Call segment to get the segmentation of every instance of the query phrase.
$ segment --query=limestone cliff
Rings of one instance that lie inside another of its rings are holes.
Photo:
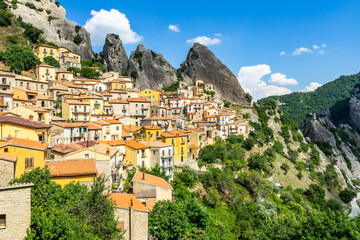
[[[193,80],[202,80],[209,83],[213,83],[217,93],[220,98],[225,99],[233,103],[247,105],[248,103],[245,98],[245,94],[237,78],[207,47],[198,43],[195,43],[188,53],[186,60],[182,63],[180,69]]]
[[[157,54],[150,50],[151,49],[146,49],[144,45],[140,44],[135,51],[131,53],[128,64],[128,74],[135,78],[135,85],[142,90],[147,88],[156,89],[161,89],[165,86],[167,86],[177,81],[176,71],[167,60],[165,60],[162,54]]]
[[[36,27],[40,29],[44,32],[43,37],[48,41],[67,48],[74,52],[80,54],[83,59],[91,59],[93,56],[90,35],[84,28],[81,28],[76,31],[75,24],[66,18],[66,10],[61,6],[56,4],[55,1],[45,0],[39,0],[35,1],[31,0],[17,0],[17,8],[12,8],[11,11],[17,16],[21,16],[24,22],[33,24]],[[74,38],[78,33],[82,41],[78,44],[74,44]],[[33,4],[36,9],[29,7],[29,4]]]
[[[349,117],[351,122],[359,132],[360,130],[360,86],[359,84],[355,86],[354,93],[349,102],[349,107],[350,111],[349,112]]]
[[[127,55],[124,47],[121,40],[118,35],[112,34],[107,34],[103,48],[103,56],[105,61],[106,69],[107,69],[111,71],[115,71],[121,73],[122,75],[126,75],[127,74],[128,62],[128,57]]]

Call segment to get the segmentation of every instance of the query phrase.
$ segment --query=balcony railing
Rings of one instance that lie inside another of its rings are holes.
[[[95,103],[94,106],[96,107],[100,107],[100,103]]]
[[[142,155],[141,158],[146,158],[146,155]]]

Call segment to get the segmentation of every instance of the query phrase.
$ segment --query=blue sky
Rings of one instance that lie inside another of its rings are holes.
[[[186,41],[201,36],[205,36],[218,44],[208,46],[225,65],[238,77],[245,90],[252,93],[257,98],[272,94],[278,94],[303,90],[308,85],[307,91],[313,89],[319,84],[323,84],[336,78],[341,75],[357,73],[360,69],[360,40],[360,16],[358,12],[360,8],[360,1],[204,1],[104,1],[62,0],[61,4],[67,11],[67,18],[83,26],[89,21],[87,25],[95,28],[93,35],[102,40],[104,33],[99,33],[104,29],[113,29],[118,30],[120,25],[124,24],[124,32],[117,32],[121,38],[128,38],[129,43],[124,45],[129,56],[140,42],[155,52],[159,52],[177,68],[186,57],[188,51],[192,44]],[[178,26],[180,32],[175,32],[168,29],[171,24]],[[102,51],[101,43],[93,46],[95,52]],[[108,11],[115,8],[120,13],[98,12],[102,9]],[[305,51],[297,51],[302,54],[294,55],[294,51],[300,48]],[[126,20],[131,26],[126,29]],[[122,18],[116,15],[126,14]],[[104,15],[110,17],[104,21]],[[279,55],[283,50],[285,55]],[[312,81],[312,87],[308,87]]]

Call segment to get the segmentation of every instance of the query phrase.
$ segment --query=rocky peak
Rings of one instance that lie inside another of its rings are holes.
[[[190,77],[193,81],[198,80],[202,80],[209,83],[213,83],[217,93],[220,98],[227,100],[234,103],[239,104],[247,105],[248,103],[245,97],[245,94],[238,80],[234,74],[205,46],[198,43],[195,43],[188,53],[186,60],[182,63],[180,68],[184,73],[186,75]]]
[[[359,84],[357,84],[354,89],[354,93],[351,97],[349,101],[349,110],[350,108],[349,114],[351,123],[353,124],[358,131],[360,131],[360,88]]]
[[[84,28],[75,29],[75,24],[66,18],[66,10],[61,6],[56,4],[55,1],[45,0],[36,1],[24,0],[17,0],[17,8],[11,8],[11,10],[17,17],[21,16],[23,21],[31,24],[40,29],[44,32],[43,37],[48,41],[67,48],[76,53],[80,54],[83,59],[92,59],[93,56],[90,35]],[[79,35],[82,40],[79,44],[74,43],[74,37]],[[35,5],[36,9],[32,9],[24,4],[29,2]],[[40,12],[39,9],[43,9]]]
[[[128,57],[127,55],[124,47],[121,40],[118,35],[112,34],[107,34],[103,48],[103,54],[105,62],[106,67],[111,71],[115,71],[121,73],[122,75],[126,75],[128,66]]]
[[[165,86],[167,86],[177,81],[176,71],[166,59],[161,55],[163,54],[158,54],[147,48],[142,44],[138,44],[136,51],[132,51],[128,63],[128,74],[134,78],[135,78],[135,85],[142,90],[148,88],[157,89],[161,89]]]

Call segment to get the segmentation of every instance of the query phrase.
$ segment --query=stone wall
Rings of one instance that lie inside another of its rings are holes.
[[[118,220],[118,222],[124,222],[124,227],[125,231],[124,238],[126,240],[147,240],[148,238],[148,212],[146,211],[130,209],[119,207],[115,207],[115,216]],[[131,220],[131,228],[129,227],[130,225],[130,218]],[[132,237],[130,238],[131,233],[132,233]]]
[[[23,185],[9,186],[0,188],[0,215],[6,214],[6,227],[0,227],[0,239],[5,240],[12,240],[23,239],[26,235],[26,230],[30,227],[31,215],[31,188],[32,184]]]
[[[0,160],[0,187],[8,185],[9,181],[13,179],[15,174],[15,169],[14,162],[5,160]]]

